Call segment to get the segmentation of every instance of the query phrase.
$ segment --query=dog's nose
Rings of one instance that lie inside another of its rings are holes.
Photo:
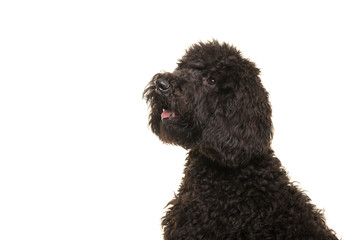
[[[158,78],[156,81],[156,87],[159,92],[165,94],[169,92],[171,88],[171,84],[164,78]]]

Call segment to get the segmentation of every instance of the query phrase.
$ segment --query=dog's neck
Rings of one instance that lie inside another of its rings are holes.
[[[194,150],[190,150],[185,164],[184,175],[179,191],[181,194],[190,193],[194,198],[198,197],[197,194],[214,192],[221,191],[219,192],[227,191],[226,186],[236,186],[236,191],[246,193],[249,185],[251,185],[255,182],[262,183],[267,183],[267,187],[278,189],[286,187],[289,183],[289,179],[285,171],[282,167],[280,162],[276,157],[272,156],[262,159],[255,159],[249,163],[246,167],[238,167],[234,168],[222,166],[218,163],[211,160],[199,151]]]
[[[186,165],[185,174],[189,171],[196,171],[194,172],[202,171],[212,173],[236,175],[244,175],[244,176],[248,173],[270,171],[282,171],[281,163],[274,155],[272,150],[269,150],[267,154],[261,157],[257,157],[249,160],[247,164],[243,166],[234,167],[230,167],[224,166],[215,160],[210,158],[197,149],[193,149],[188,152],[188,155]]]

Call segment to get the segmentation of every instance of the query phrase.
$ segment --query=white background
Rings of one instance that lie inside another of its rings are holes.
[[[161,239],[160,219],[167,203],[179,186],[186,152],[179,147],[163,145],[151,132],[147,126],[147,107],[142,98],[142,91],[153,75],[162,70],[171,71],[188,46],[200,40],[206,41],[213,38],[231,43],[237,47],[262,70],[262,80],[271,97],[275,132],[273,148],[288,170],[292,180],[299,182],[319,208],[324,208],[328,223],[344,239],[358,239],[359,213],[359,145],[360,127],[359,98],[360,14],[356,1],[230,1],[117,1],[14,1],[0,2],[0,239]]]

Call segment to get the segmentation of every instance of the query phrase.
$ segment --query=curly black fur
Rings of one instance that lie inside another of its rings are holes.
[[[165,240],[225,239],[278,239],[337,239],[334,232],[326,226],[323,214],[310,203],[310,199],[290,181],[279,160],[275,157],[271,148],[272,132],[271,109],[267,93],[262,84],[255,64],[244,58],[236,48],[225,43],[221,44],[215,40],[207,43],[201,42],[190,47],[180,61],[173,73],[160,73],[155,75],[145,90],[143,95],[150,107],[149,125],[154,133],[164,142],[179,145],[189,150],[184,172],[184,177],[178,193],[173,200],[169,202],[169,208],[162,220]]]

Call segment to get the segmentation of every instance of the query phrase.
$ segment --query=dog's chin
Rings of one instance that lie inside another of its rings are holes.
[[[190,127],[192,124],[180,114],[176,112],[168,110],[163,110],[161,116],[157,115],[158,116],[152,116],[153,120],[151,126],[154,132],[159,138],[159,139],[165,143],[182,146],[187,149],[191,148],[194,144],[197,138],[197,131]]]

